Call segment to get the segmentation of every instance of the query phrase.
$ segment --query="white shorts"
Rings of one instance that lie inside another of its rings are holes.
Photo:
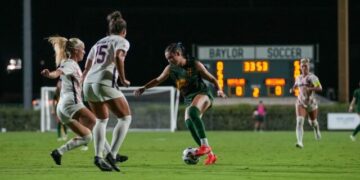
[[[75,103],[73,98],[70,96],[68,97],[61,97],[56,109],[57,113],[57,115],[62,123],[66,124],[75,120],[72,119],[76,112],[83,108],[86,108],[84,104],[82,102],[78,103]]]
[[[124,94],[119,90],[115,87],[112,87],[101,84],[95,83],[86,83],[83,85],[84,97],[86,101],[95,102],[102,102],[113,99],[124,97]]]
[[[297,107],[299,105],[303,107],[304,107],[307,112],[311,112],[317,109],[318,109],[318,105],[316,100],[314,98],[313,100],[306,104],[305,103],[301,103],[298,99],[296,102]]]

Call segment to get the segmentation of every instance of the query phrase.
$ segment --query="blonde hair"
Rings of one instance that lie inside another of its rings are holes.
[[[310,59],[308,58],[302,58],[301,60],[300,58],[300,63],[303,64],[310,64]]]
[[[84,46],[84,44],[80,39],[76,38],[72,38],[68,39],[64,37],[58,36],[52,36],[48,38],[48,43],[49,41],[52,45],[55,52],[55,60],[56,66],[59,66],[61,62],[70,57],[73,53],[75,49],[81,46]]]

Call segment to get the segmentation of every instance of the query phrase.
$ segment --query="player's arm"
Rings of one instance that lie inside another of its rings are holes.
[[[82,76],[81,80],[81,84],[83,83],[85,79],[93,64],[93,60],[95,59],[95,54],[96,46],[93,46],[90,50],[89,54],[88,54],[84,70]]]
[[[162,73],[156,78],[153,79],[147,83],[143,86],[134,91],[135,96],[138,96],[142,94],[145,90],[156,86],[160,84],[166,80],[169,76],[170,72],[170,65],[166,66]]]
[[[82,77],[81,81],[82,80],[83,83],[89,71],[92,66],[92,64],[93,60],[91,59],[87,59],[83,73]]]
[[[50,79],[55,79],[59,77],[63,72],[59,69],[55,70],[56,71],[51,71],[51,72],[47,69],[45,69],[41,71],[41,75]]]
[[[296,78],[294,85],[293,84],[292,89],[291,87],[289,91],[290,93],[291,94],[292,94],[298,86],[297,81],[297,80]]]
[[[356,100],[356,99],[357,98],[353,97],[349,107],[349,112],[352,112],[353,111]]]
[[[199,71],[201,76],[205,79],[212,83],[216,88],[217,90],[217,95],[224,98],[225,96],[226,98],[226,96],[220,87],[220,86],[216,78],[210,73],[209,73],[205,67],[201,62],[197,61],[196,60],[195,65],[196,69]]]
[[[117,69],[119,73],[118,81],[118,85],[120,83],[126,87],[130,86],[130,81],[127,80],[125,76],[125,63],[126,52],[123,50],[121,49],[117,49],[115,55],[115,64]]]
[[[307,87],[307,90],[310,91],[321,92],[322,91],[322,87],[320,82],[318,78],[317,78],[313,81],[312,82],[312,86],[311,87]]]

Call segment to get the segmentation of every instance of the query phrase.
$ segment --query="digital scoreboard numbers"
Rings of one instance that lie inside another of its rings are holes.
[[[275,97],[294,96],[294,94],[290,94],[289,90],[293,85],[296,77],[300,75],[300,64],[299,60],[304,57],[309,58],[312,62],[311,68],[314,68],[314,47],[311,45],[279,45],[273,46],[197,46],[197,57],[217,79],[221,88],[228,96],[249,97]],[[299,91],[295,91],[296,96]]]

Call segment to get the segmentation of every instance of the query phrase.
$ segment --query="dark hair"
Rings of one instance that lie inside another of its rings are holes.
[[[172,43],[166,47],[165,52],[176,53],[174,52],[179,51],[181,54],[182,55],[185,57],[186,57],[186,52],[185,48],[181,42],[177,42],[179,43]]]
[[[118,34],[122,32],[123,30],[127,28],[127,24],[125,20],[122,17],[122,13],[121,15],[120,11],[115,11],[111,13],[107,16],[108,25],[109,33],[110,34]]]

